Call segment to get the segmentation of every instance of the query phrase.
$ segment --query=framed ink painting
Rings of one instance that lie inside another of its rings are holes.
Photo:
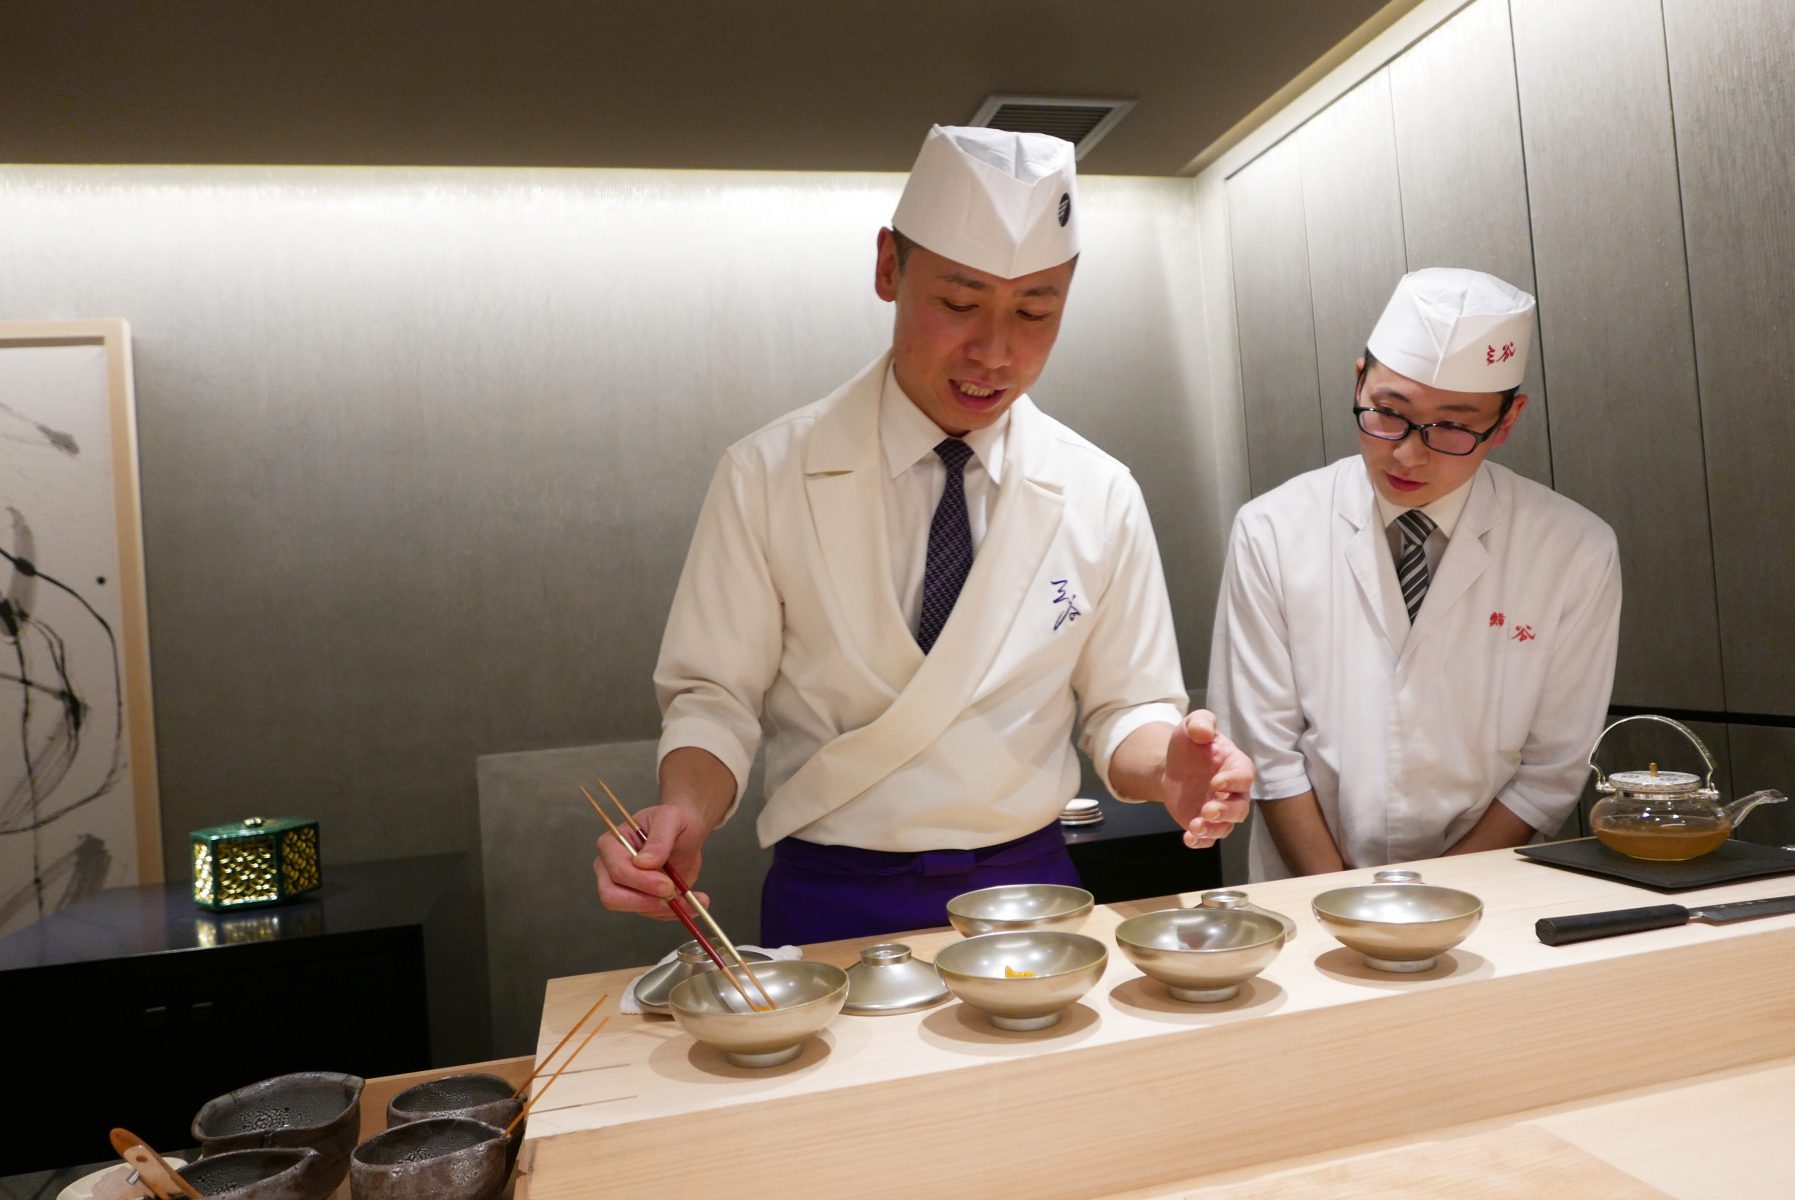
[[[105,887],[159,881],[163,873],[155,769],[135,428],[128,328],[123,320],[0,322],[0,937],[22,928]]]

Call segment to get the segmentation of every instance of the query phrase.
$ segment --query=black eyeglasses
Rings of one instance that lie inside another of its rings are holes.
[[[1499,429],[1512,403],[1512,397],[1504,400],[1495,424],[1481,432],[1450,422],[1415,423],[1388,409],[1369,407],[1357,404],[1359,387],[1355,386],[1353,411],[1360,429],[1368,435],[1385,441],[1400,442],[1412,432],[1418,432],[1428,449],[1448,455],[1461,456],[1470,454]]]

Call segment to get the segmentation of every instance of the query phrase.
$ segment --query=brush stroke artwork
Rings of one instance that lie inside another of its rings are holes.
[[[110,421],[104,348],[96,345],[43,345],[0,349],[0,937],[108,886],[135,882],[136,840],[121,649],[117,522],[110,457]]]

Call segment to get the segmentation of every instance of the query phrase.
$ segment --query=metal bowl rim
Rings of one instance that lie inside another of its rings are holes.
[[[1237,917],[1209,919],[1247,919],[1271,924],[1275,931],[1263,940],[1222,947],[1167,947],[1149,944],[1124,936],[1123,931],[1130,924],[1143,921],[1164,913],[1192,913],[1200,910],[1178,908],[1157,910],[1131,917],[1118,924],[1113,933],[1118,946],[1164,954],[1214,955],[1256,949],[1272,941],[1282,944],[1288,934],[1283,922],[1267,914],[1240,910],[1211,910],[1215,913],[1238,913]]]
[[[1089,890],[1072,885],[1044,884],[998,885],[961,893],[950,899],[945,906],[948,915],[974,921],[1033,922],[1065,919],[1091,911],[1095,905],[1095,896]],[[1084,898],[1063,911],[1038,913],[1030,916],[1000,917],[966,911],[958,906],[961,901],[1001,891],[1013,891],[1021,888],[1051,889]]]
[[[998,931],[967,937],[937,952],[935,964],[941,976],[979,981],[990,980],[1013,982],[1017,979],[1054,979],[1107,966],[1108,948],[1100,939],[1082,933],[1059,930],[1022,929],[1007,931]],[[968,946],[987,939],[1019,937],[1018,936],[1060,939],[1073,939],[1077,942],[1087,942],[1096,947],[1098,957],[1090,962],[1043,974],[1014,977],[968,973],[941,964],[940,957],[958,947]]]
[[[669,993],[667,1005],[670,1011],[677,1011],[691,1018],[722,1018],[727,1017],[754,1018],[799,1011],[829,1002],[839,994],[844,1002],[849,984],[845,970],[832,964],[809,960],[774,960],[775,963],[786,963],[832,971],[841,977],[825,994],[792,1004],[780,1004],[771,1012],[747,1012],[719,1011],[715,1009],[696,1009],[680,1003],[678,997],[690,986],[715,975],[719,986],[730,986],[720,971],[704,972],[682,981]]]
[[[1462,920],[1483,913],[1482,901],[1473,894],[1457,889],[1423,883],[1419,884],[1382,884],[1360,885],[1333,889],[1316,895],[1311,901],[1312,914],[1319,920],[1350,922],[1358,924],[1410,928]],[[1367,917],[1324,907],[1324,901],[1335,900],[1344,895],[1358,894],[1373,888],[1412,889],[1418,893],[1425,890],[1439,896],[1461,898],[1470,904],[1461,911],[1417,920],[1396,920]]]

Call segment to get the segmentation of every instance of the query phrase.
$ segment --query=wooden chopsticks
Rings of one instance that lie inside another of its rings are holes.
[[[542,1065],[538,1066],[512,1093],[512,1099],[520,1098],[523,1093],[567,1042],[585,1023],[608,998],[608,993],[604,993],[568,1031],[542,1061]],[[576,1048],[575,1057],[580,1052]],[[581,1050],[586,1043],[582,1042]]]
[[[667,905],[738,992],[752,1011],[768,1011],[777,1007],[748,963],[671,863],[666,863],[662,868],[680,894],[666,898]],[[605,811],[585,787],[579,789],[619,842],[635,856],[647,845],[647,833],[601,778],[598,784],[621,814],[635,837],[634,842]],[[698,914],[759,993],[762,1000],[756,1001],[746,990],[732,968],[731,963],[698,926],[681,902],[681,898]]]
[[[524,1105],[503,1131],[503,1136],[509,1137],[513,1131],[527,1116],[533,1107],[611,1018],[607,1015],[596,1023],[570,1055],[564,1060],[543,1085]],[[606,992],[577,1022],[543,1060],[544,1067],[609,996]],[[519,1094],[540,1072],[543,1067],[538,1067],[513,1096]]]

